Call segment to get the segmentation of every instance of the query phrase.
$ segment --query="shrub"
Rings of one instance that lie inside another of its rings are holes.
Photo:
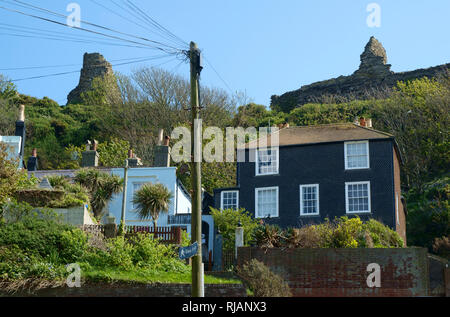
[[[450,236],[445,237],[444,235],[444,237],[435,239],[433,245],[433,251],[437,254],[444,257],[449,258],[450,258]]]
[[[269,248],[276,247],[280,247],[283,242],[283,232],[278,226],[274,225],[269,225],[261,225],[256,228],[253,233],[253,240],[261,247]]]
[[[363,223],[359,217],[349,218],[345,216],[331,222],[327,219],[323,224],[306,226],[299,229],[290,228],[286,230],[281,230],[276,226],[271,225],[259,226],[254,232],[254,239],[258,246],[266,248],[279,247],[298,248],[359,248],[396,248],[403,247],[403,241],[398,233],[378,221],[371,219]]]
[[[53,219],[46,218],[45,214],[41,215],[33,214],[24,217],[16,222],[0,225],[0,246],[8,246],[15,245],[28,254],[43,258],[51,258],[58,263],[64,264],[71,263],[80,258],[87,245],[87,240],[82,231],[71,226],[57,222]]]
[[[244,283],[253,293],[255,297],[290,297],[291,295],[290,289],[288,285],[281,277],[274,273],[265,265],[261,262],[255,259],[253,259],[237,269],[237,273]]]
[[[218,210],[211,207],[211,214],[214,218],[214,222],[223,237],[224,245],[223,243],[224,250],[234,250],[235,246],[235,230],[239,222],[241,222],[241,224],[244,229],[244,246],[249,246],[253,239],[253,232],[258,226],[258,221],[251,216],[249,212],[244,209],[234,210],[235,209]]]

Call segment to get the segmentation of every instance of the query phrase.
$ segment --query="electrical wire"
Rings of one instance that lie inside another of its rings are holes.
[[[80,23],[82,23],[96,27],[105,30],[127,36],[142,40],[156,44],[166,46],[169,48],[177,50],[178,49],[174,47],[157,41],[151,40],[146,38],[123,32],[110,28],[106,27],[93,23],[84,20],[80,20]],[[38,10],[42,12],[42,11],[55,16],[62,17],[66,19],[68,18],[68,16],[43,8],[35,6],[31,4],[26,3],[22,1],[17,0],[13,0],[13,1],[29,7],[33,10]],[[76,27],[80,29],[82,28]]]
[[[35,69],[59,68],[62,68],[75,66],[79,66],[79,64],[67,64],[63,65],[57,65],[37,66],[22,67],[10,68],[0,68],[0,71],[24,70]],[[130,61],[137,61],[145,59],[146,60],[155,60],[161,58],[168,57],[165,55],[162,55],[158,56],[148,56],[132,58],[121,59],[111,60],[108,62],[115,63],[113,62]],[[96,67],[96,65],[93,66]]]
[[[149,45],[144,43],[126,39],[116,36],[103,33],[85,28],[81,27],[72,27],[76,29],[103,36],[135,44],[147,46],[153,49],[155,49],[163,51],[169,54],[174,54],[178,53],[179,49],[175,49],[171,51],[165,48],[157,47],[159,46]],[[60,25],[65,27],[73,28],[68,25],[57,21],[27,13],[21,11],[8,8],[1,6],[0,5],[0,9],[3,9],[8,11],[17,13],[37,19],[41,20]],[[149,41],[154,42],[154,41],[149,40]]]
[[[232,95],[234,95],[234,93],[230,86],[223,78],[218,72],[207,58],[203,55],[204,60],[205,60],[214,72],[218,77],[225,85],[228,88]]]
[[[127,3],[145,18],[149,23],[157,28],[163,33],[165,33],[172,37],[173,39],[178,41],[184,45],[188,46],[189,44],[181,39],[166,28],[160,24],[132,2],[131,0],[126,0]]]
[[[73,70],[75,71],[70,71],[57,73],[51,74],[41,75],[30,77],[11,80],[9,81],[11,82],[16,82],[29,80],[36,79],[66,75],[80,72],[80,70]],[[147,61],[152,59],[142,59],[144,60],[129,62],[116,64],[112,65],[114,67],[143,62]],[[176,59],[172,57],[171,58],[172,59],[151,67],[158,67],[168,63]],[[170,56],[165,56],[168,57]],[[99,66],[101,65],[96,65]]]
[[[104,5],[95,0],[89,0],[98,6],[110,12],[128,22],[140,27],[141,28],[156,35],[158,35],[164,38],[164,37],[160,35],[156,32],[145,26],[131,19]],[[135,14],[130,14],[130,12],[119,6],[120,7],[122,11],[126,11],[128,13],[136,19],[140,21],[142,21],[139,17],[134,15]],[[179,42],[173,41],[172,42],[170,38],[165,38],[165,39],[170,41],[174,45],[180,45],[180,43]],[[112,2],[117,6],[118,6],[113,0]],[[184,47],[184,43],[181,43],[183,45]],[[145,20],[144,22],[145,25]]]

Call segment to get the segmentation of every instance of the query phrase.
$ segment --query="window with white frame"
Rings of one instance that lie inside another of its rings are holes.
[[[346,188],[346,213],[370,213],[371,211],[370,186],[370,182],[353,182],[345,184]]]
[[[309,215],[319,215],[319,184],[314,184],[312,185],[300,185],[300,215],[304,216]]]
[[[369,168],[369,141],[359,141],[357,142],[345,142],[345,169],[356,169]]]
[[[278,187],[270,187],[266,188],[255,188],[255,217],[258,218],[274,217],[278,217]]]
[[[229,209],[233,209],[237,210],[238,209],[239,197],[239,192],[237,191],[222,191],[221,194],[221,209],[224,210]]]
[[[256,175],[265,175],[278,174],[279,170],[279,153],[278,148],[270,148],[266,149],[261,149],[257,151],[256,160]]]
[[[133,194],[132,199],[134,199],[134,196],[137,191],[145,184],[143,183],[133,183]],[[133,202],[133,209],[137,208],[137,207]]]

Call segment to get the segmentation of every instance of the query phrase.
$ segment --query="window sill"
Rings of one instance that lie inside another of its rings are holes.
[[[256,174],[255,177],[259,177],[270,176],[280,176],[280,174],[278,173],[275,173],[271,174]]]
[[[372,213],[371,211],[367,212],[362,211],[360,212],[346,212],[346,215],[371,215]]]
[[[370,166],[369,168],[345,168],[345,171],[358,171],[371,170]]]
[[[316,218],[320,217],[320,214],[300,214],[300,217],[305,218],[311,217],[312,218]]]

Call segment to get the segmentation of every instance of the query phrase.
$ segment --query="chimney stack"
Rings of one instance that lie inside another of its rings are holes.
[[[98,143],[95,139],[93,143],[93,144],[88,140],[86,145],[86,149],[82,154],[82,159],[81,166],[84,167],[98,167],[99,157],[97,150]]]
[[[160,129],[162,130],[159,130],[158,141],[158,145],[156,145],[154,153],[154,167],[170,167],[170,149],[169,145],[170,141],[170,137],[169,136],[163,137],[164,133],[164,129]]]
[[[140,158],[136,157],[136,155],[134,154],[132,149],[131,148],[128,152],[128,166],[131,167],[136,167],[141,166],[143,165]]]
[[[38,170],[37,150],[35,147],[32,151],[32,153],[28,160],[27,169],[27,170],[32,172]]]

